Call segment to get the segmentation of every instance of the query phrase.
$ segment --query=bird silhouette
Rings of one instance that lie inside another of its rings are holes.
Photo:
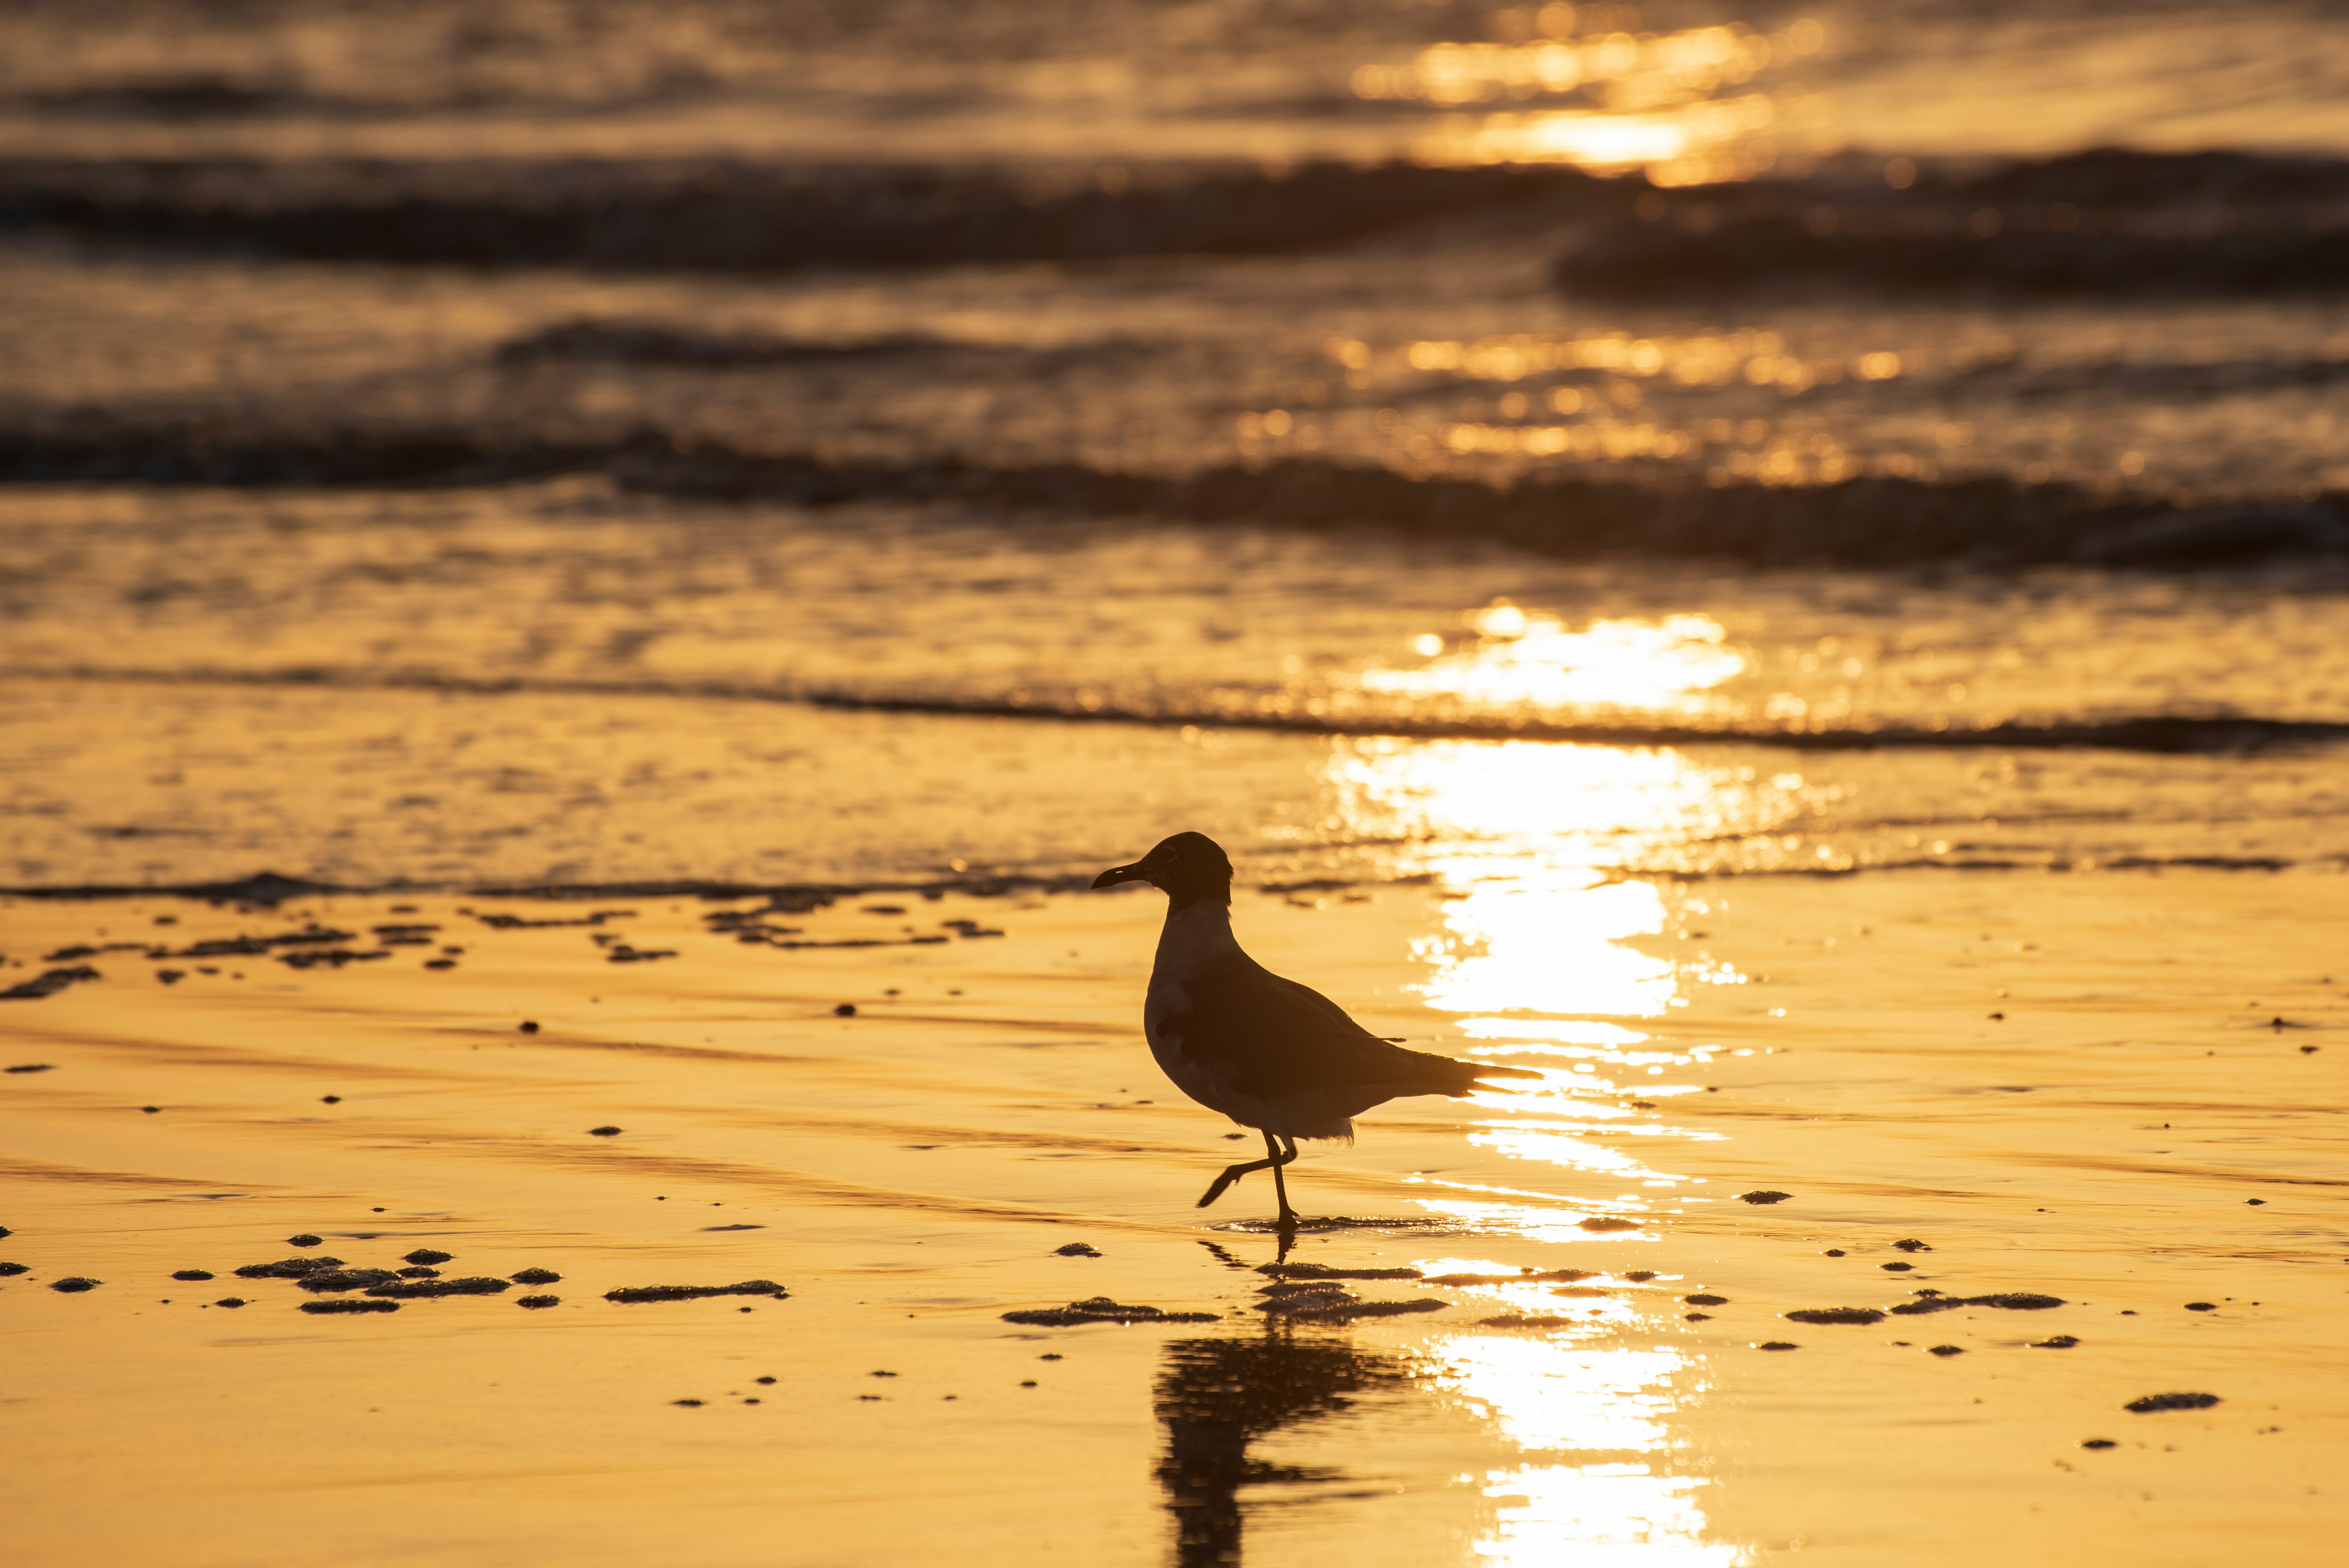
[[[1202,834],[1184,831],[1162,841],[1139,861],[1102,871],[1092,885],[1097,890],[1130,881],[1149,882],[1170,898],[1144,1004],[1144,1034],[1158,1064],[1188,1097],[1263,1134],[1268,1158],[1226,1168],[1197,1202],[1206,1208],[1245,1175],[1268,1168],[1273,1171],[1282,1231],[1292,1231],[1299,1220],[1287,1199],[1283,1171],[1299,1157],[1297,1139],[1352,1139],[1352,1116],[1394,1097],[1423,1095],[1466,1096],[1484,1079],[1537,1078],[1535,1073],[1411,1051],[1368,1032],[1321,993],[1268,971],[1241,950],[1231,927],[1232,865],[1222,848]]]

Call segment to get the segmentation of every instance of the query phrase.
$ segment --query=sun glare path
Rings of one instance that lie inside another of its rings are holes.
[[[1675,960],[1661,940],[1706,906],[1671,885],[1621,877],[1627,848],[1763,830],[1785,804],[1735,771],[1702,767],[1676,750],[1517,742],[1395,742],[1335,751],[1328,775],[1350,830],[1416,846],[1416,864],[1446,890],[1436,925],[1414,945],[1419,996],[1485,1055],[1541,1075],[1474,1095],[1472,1142],[1517,1163],[1527,1175],[1511,1189],[1473,1187],[1431,1176],[1415,1182],[1423,1210],[1480,1230],[1566,1248],[1654,1239],[1646,1223],[1696,1179],[1668,1168],[1684,1133],[1656,1115],[1676,1073],[1711,1059],[1711,1049],[1674,1039],[1660,1025],[1697,985],[1742,983],[1746,977],[1703,956]],[[1702,1397],[1702,1364],[1686,1352],[1636,1343],[1647,1306],[1637,1291],[1594,1275],[1588,1282],[1502,1279],[1466,1292],[1509,1326],[1444,1341],[1438,1383],[1486,1413],[1524,1460],[1480,1478],[1494,1511],[1472,1546],[1480,1563],[1665,1564],[1728,1568],[1749,1560],[1740,1547],[1712,1541],[1699,1477],[1675,1473],[1673,1411]],[[1440,639],[1422,639],[1423,667],[1363,672],[1369,691],[1516,708],[1599,704],[1700,713],[1747,665],[1718,624],[1702,617],[1596,622],[1583,628],[1499,601],[1469,619],[1475,640],[1447,652]],[[1654,1135],[1631,1153],[1619,1140],[1632,1130]]]

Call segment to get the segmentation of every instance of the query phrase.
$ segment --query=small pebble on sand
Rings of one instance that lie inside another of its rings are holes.
[[[843,1002],[836,1005],[833,1010],[834,1016],[844,1018],[855,1016],[857,1009],[854,1003]]]
[[[322,1244],[324,1239],[316,1234],[305,1232],[286,1238],[286,1245],[297,1247],[315,1247]]]
[[[625,1130],[618,1127],[608,1125],[588,1129],[589,1136],[606,1137],[618,1136]]]

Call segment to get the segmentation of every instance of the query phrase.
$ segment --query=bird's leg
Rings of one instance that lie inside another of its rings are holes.
[[[1277,1168],[1282,1162],[1277,1159],[1266,1159],[1230,1166],[1220,1174],[1195,1206],[1202,1208],[1209,1206],[1231,1186],[1247,1174],[1268,1168]]]
[[[1285,1166],[1299,1158],[1293,1139],[1284,1137],[1280,1141],[1286,1145],[1285,1152],[1276,1142],[1274,1133],[1266,1129],[1265,1136],[1268,1157],[1268,1162],[1274,1174],[1278,1208],[1278,1225],[1285,1231],[1293,1231],[1299,1218],[1288,1203],[1286,1194],[1283,1172]]]

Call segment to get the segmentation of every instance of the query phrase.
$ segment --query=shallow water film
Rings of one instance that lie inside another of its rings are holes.
[[[2349,1522],[2349,19],[2307,5],[1216,3],[26,0],[0,22],[0,1462],[6,1551],[34,1568],[550,1563],[828,1568],[933,1562],[1274,1568],[2186,1568],[2337,1564]]]

